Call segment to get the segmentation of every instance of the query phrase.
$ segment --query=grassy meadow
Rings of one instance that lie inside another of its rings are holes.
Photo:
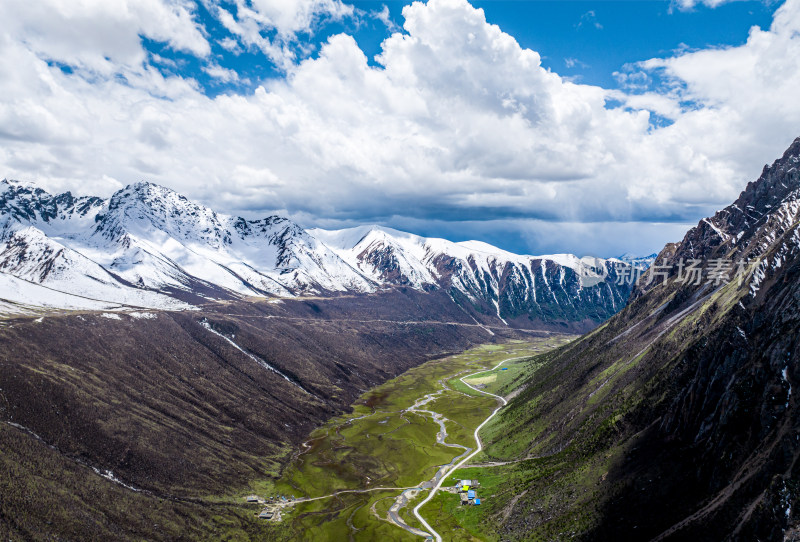
[[[438,469],[463,453],[463,449],[437,443],[438,425],[429,414],[408,411],[414,403],[428,394],[436,394],[432,400],[420,408],[438,413],[446,418],[447,443],[475,448],[474,430],[498,404],[496,399],[472,390],[460,381],[462,376],[486,370],[466,381],[475,386],[475,380],[488,392],[507,394],[538,366],[530,358],[570,340],[565,335],[516,342],[499,345],[483,345],[456,355],[429,361],[365,393],[355,402],[351,413],[332,419],[311,434],[304,447],[278,480],[255,483],[253,487],[265,495],[283,495],[304,498],[324,497],[285,508],[282,521],[269,526],[276,540],[419,540],[416,536],[389,522],[386,515],[403,488],[412,488],[432,478]],[[457,535],[452,540],[486,539],[480,528],[483,507],[459,507],[457,494],[441,493],[423,508],[423,514]],[[423,490],[396,513],[411,527],[421,527],[410,510],[428,494]],[[457,475],[485,478],[489,490],[492,478],[502,479],[503,473],[494,474],[487,469],[471,469]],[[523,358],[505,363],[506,371],[490,371],[496,364],[508,358]],[[334,493],[349,490],[373,489],[367,493]]]

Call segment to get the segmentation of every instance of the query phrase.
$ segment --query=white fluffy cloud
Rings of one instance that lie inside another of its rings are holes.
[[[137,68],[146,58],[142,48],[140,36],[168,43],[171,48],[206,57],[210,51],[209,44],[194,21],[192,5],[181,0],[19,0],[4,0],[0,4],[0,17],[3,35],[24,43],[37,57],[91,70],[106,76],[122,68]]]
[[[315,20],[320,17],[331,17],[338,20],[353,13],[353,7],[342,3],[340,0],[252,0],[252,5],[255,11],[265,18],[266,24],[274,28],[282,35],[292,35],[302,32],[310,31]]]
[[[229,211],[285,210],[312,226],[377,221],[400,225],[435,219],[465,225],[479,237],[476,220],[519,230],[515,235],[529,240],[532,249],[551,246],[525,228],[567,231],[563,250],[585,250],[587,230],[576,223],[605,222],[589,231],[606,231],[615,238],[597,242],[597,252],[607,254],[629,246],[623,231],[633,236],[645,230],[655,245],[674,237],[674,231],[640,224],[696,220],[714,206],[723,206],[797,135],[800,122],[799,0],[790,0],[779,9],[770,30],[753,29],[745,45],[646,61],[638,67],[645,73],[659,72],[670,82],[669,90],[631,95],[567,81],[542,67],[538,53],[523,48],[464,0],[432,0],[404,7],[404,31],[385,40],[378,67],[371,66],[351,36],[333,35],[315,57],[290,66],[286,78],[266,83],[250,95],[204,96],[191,81],[164,77],[144,63],[134,70],[135,85],[109,74],[100,61],[137,66],[142,46],[112,44],[99,37],[59,36],[73,61],[93,66],[93,76],[65,72],[45,62],[56,46],[46,44],[47,28],[32,41],[27,15],[3,30],[0,53],[0,175],[38,181],[52,189],[104,193],[143,178],[164,184]],[[161,23],[135,20],[135,30],[203,56],[207,43],[200,30],[181,26],[192,11],[181,4],[170,4]],[[310,27],[314,16],[298,7],[279,16],[268,11],[279,4],[253,2],[253,10],[291,33]],[[674,122],[667,127],[652,128],[651,111]],[[157,33],[168,23],[182,30],[169,37]],[[607,99],[623,103],[609,108]]]
[[[759,171],[759,165],[772,160],[800,133],[800,102],[797,98],[800,85],[800,1],[789,0],[778,10],[769,29],[751,28],[746,44],[741,46],[700,51],[664,59],[653,59],[642,63],[643,69],[661,71],[679,91],[677,98],[697,105],[680,115],[675,124],[654,134],[655,139],[665,141],[665,145],[677,146],[677,141],[685,138],[684,151],[688,145],[697,158],[729,167],[738,189],[746,179],[752,179]]]

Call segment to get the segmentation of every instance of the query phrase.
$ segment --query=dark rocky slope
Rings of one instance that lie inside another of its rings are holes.
[[[800,138],[755,182],[750,184],[735,203],[690,230],[682,241],[664,248],[652,269],[640,281],[627,307],[601,327],[551,357],[535,361],[542,365],[490,431],[489,455],[499,458],[536,457],[513,467],[519,480],[499,501],[509,504],[493,509],[497,532],[506,540],[586,539],[591,540],[781,540],[789,538],[800,520],[797,507],[800,488],[800,413],[796,399],[800,351],[800,234],[798,230],[800,183]],[[678,281],[680,260],[699,259],[704,270],[700,283]],[[710,280],[717,260],[732,260],[731,282]],[[738,261],[751,262],[740,281],[735,277]]]
[[[383,295],[297,301],[215,304],[198,311],[151,312],[149,318],[123,313],[90,313],[7,320],[0,327],[0,505],[0,535],[3,539],[132,540],[220,539],[233,533],[255,538],[260,530],[251,513],[220,501],[222,495],[242,494],[252,481],[275,475],[311,429],[344,409],[362,392],[429,358],[515,334],[498,328],[493,336],[453,306],[450,312],[441,308],[435,295],[398,291]],[[405,323],[412,313],[416,322]]]

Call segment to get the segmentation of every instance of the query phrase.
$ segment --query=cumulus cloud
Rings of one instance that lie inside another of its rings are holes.
[[[240,78],[237,72],[231,69],[225,68],[215,63],[213,63],[203,67],[203,71],[213,78],[225,83],[238,82]]]
[[[47,54],[15,23],[0,39],[0,175],[38,181],[52,189],[104,193],[142,178],[158,182],[229,211],[257,214],[285,211],[307,225],[333,226],[376,221],[397,226],[451,223],[440,231],[472,231],[481,238],[478,222],[499,241],[499,227],[531,248],[555,249],[545,238],[564,239],[563,249],[608,254],[625,251],[639,234],[658,244],[677,229],[652,225],[687,223],[726,203],[794,138],[800,122],[800,103],[793,97],[798,87],[798,0],[791,0],[778,10],[770,30],[753,29],[745,45],[648,60],[634,68],[644,74],[658,74],[668,89],[646,88],[631,94],[571,82],[542,67],[539,54],[522,46],[464,0],[434,0],[405,6],[403,31],[389,36],[372,66],[352,36],[332,35],[314,57],[287,65],[287,77],[268,81],[250,94],[206,97],[191,80],[165,76],[141,63],[134,84],[112,76],[69,73],[48,62]],[[263,30],[269,6],[253,2],[254,15],[232,17],[228,24],[242,26],[240,36]],[[315,24],[301,9],[285,19],[272,15],[290,34]],[[657,128],[650,122],[653,114],[670,119],[671,125]],[[138,54],[132,49],[115,62],[135,64]],[[104,44],[85,48],[103,56]],[[248,29],[245,22],[257,16],[262,22]]]
[[[675,125],[658,134],[659,138],[672,142],[687,136],[693,152],[711,163],[728,163],[736,178],[757,176],[758,166],[777,156],[800,131],[800,103],[796,97],[800,82],[800,1],[790,0],[779,8],[769,29],[751,28],[746,44],[738,47],[717,48],[691,52],[668,58],[647,60],[641,64],[643,69],[658,73],[678,92],[677,99],[695,105],[683,113]]]
[[[233,53],[235,55],[241,54],[242,50],[240,45],[237,40],[230,37],[225,37],[218,42],[221,47],[229,52]]]
[[[198,56],[207,56],[211,50],[208,42],[194,21],[192,5],[180,0],[167,1],[157,0],[43,0],[34,2],[23,0],[4,0],[0,5],[0,18],[3,22],[3,33],[23,41],[38,57],[90,70],[106,75],[123,68],[136,68],[146,59],[141,44],[141,36],[167,43],[172,49],[191,53]]]
[[[373,10],[368,13],[373,18],[379,21],[385,25],[389,31],[394,32],[399,31],[400,28],[391,18],[388,6],[384,4],[380,10]]]

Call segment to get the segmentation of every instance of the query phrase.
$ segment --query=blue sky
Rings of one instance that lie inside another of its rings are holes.
[[[539,51],[543,57],[543,65],[563,75],[579,77],[582,82],[612,88],[617,84],[613,74],[619,71],[627,64],[650,58],[667,56],[678,50],[740,45],[746,41],[749,28],[754,25],[768,27],[778,3],[768,4],[760,2],[732,2],[713,9],[701,5],[689,10],[676,9],[669,1],[607,1],[603,2],[557,1],[475,2],[487,12],[488,19],[516,37],[523,46]],[[570,65],[566,59],[578,61]]]
[[[623,71],[626,65],[650,58],[668,56],[677,51],[696,50],[745,44],[751,26],[768,27],[780,3],[755,0],[730,2],[714,8],[701,4],[689,9],[680,9],[669,0],[609,0],[605,1],[555,0],[490,0],[470,2],[473,6],[484,9],[488,21],[510,34],[523,46],[541,53],[543,66],[562,75],[589,84],[610,88],[620,87],[614,74]],[[248,84],[221,81],[202,71],[203,62],[192,55],[173,51],[167,43],[145,40],[146,49],[165,58],[181,62],[180,68],[154,63],[166,73],[175,73],[197,79],[209,95],[227,92],[239,93],[254,89],[264,78],[282,78],[286,73],[257,50],[244,48],[234,54],[214,41],[234,37],[200,2],[196,7],[196,17],[209,34],[214,54],[222,67],[236,71]],[[313,56],[330,36],[339,33],[351,34],[374,66],[374,56],[381,52],[381,42],[403,24],[402,10],[409,0],[348,2],[361,13],[343,20],[320,20],[312,32],[302,33],[293,49],[302,57]],[[391,29],[372,14],[388,10],[388,18],[396,27]]]
[[[0,176],[35,181],[49,190],[108,195],[124,185],[144,179],[163,184],[222,211],[253,217],[280,212],[309,227],[338,228],[373,223],[456,240],[477,239],[523,253],[569,252],[607,256],[625,252],[650,253],[681,237],[687,228],[726,204],[800,133],[800,107],[795,94],[800,82],[800,1],[507,1],[349,2],[342,0],[111,0],[83,2],[7,0],[0,8],[0,89]]]

